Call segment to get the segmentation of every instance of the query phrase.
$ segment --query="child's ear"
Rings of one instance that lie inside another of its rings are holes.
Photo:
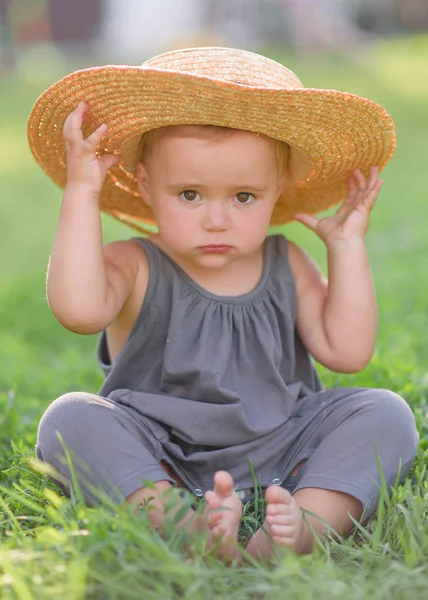
[[[139,192],[143,200],[147,205],[151,206],[151,198],[149,176],[146,167],[143,162],[138,162],[136,169],[137,183]]]

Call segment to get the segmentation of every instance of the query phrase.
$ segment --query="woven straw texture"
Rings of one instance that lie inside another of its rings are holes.
[[[62,132],[65,120],[81,99],[90,106],[89,115],[83,126],[83,133],[86,137],[103,122],[109,125],[98,154],[113,153],[121,156],[122,162],[109,170],[100,198],[100,209],[133,226],[155,223],[150,207],[141,200],[136,186],[135,165],[139,140],[144,132],[161,126],[187,124],[210,124],[258,132],[289,143],[291,147],[291,162],[299,176],[300,182],[284,191],[274,210],[271,225],[279,225],[288,222],[297,211],[315,213],[341,202],[346,198],[346,179],[356,167],[368,174],[370,165],[378,165],[382,171],[395,150],[395,129],[392,119],[382,107],[374,102],[349,93],[331,90],[305,88],[296,75],[279,63],[247,51],[224,48],[195,48],[166,53],[149,60],[141,66],[103,66],[74,72],[52,85],[37,100],[29,116],[28,127],[29,144],[37,161],[52,180],[63,188],[66,183],[66,162]]]

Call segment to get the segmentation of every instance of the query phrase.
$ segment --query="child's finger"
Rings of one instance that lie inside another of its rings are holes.
[[[107,170],[108,170],[112,167],[120,162],[120,157],[116,155],[112,154],[106,154],[108,155],[103,155],[99,157],[99,160],[103,162],[106,169]]]
[[[366,179],[360,169],[355,169],[353,172],[353,176],[356,182],[358,190],[363,193],[367,188],[367,183]]]
[[[346,181],[348,189],[348,193],[346,198],[341,205],[337,211],[335,216],[341,221],[345,219],[355,207],[359,200],[360,193],[358,189],[355,181],[352,177],[348,177]]]
[[[81,142],[83,138],[81,129],[85,113],[87,109],[87,106],[85,102],[80,102],[77,106],[67,117],[64,124],[63,130],[63,134],[65,142],[71,144],[77,143]]]
[[[363,204],[367,209],[370,212],[373,208],[380,191],[381,188],[383,184],[382,180],[377,179],[374,184],[372,188],[367,194],[363,201]]]
[[[357,205],[359,201],[358,195],[354,197],[346,199],[339,208],[334,216],[337,222],[340,223],[346,220],[350,213],[354,210]]]
[[[85,149],[89,155],[95,152],[103,136],[107,129],[107,124],[103,123],[93,132],[88,137],[85,141]]]
[[[355,181],[353,177],[348,177],[346,181],[348,189],[348,194],[342,206],[344,205],[351,204],[354,202],[358,193],[358,189]]]
[[[379,172],[379,168],[377,166],[373,166],[371,167],[370,168],[370,172],[368,184],[368,191],[372,190],[375,184],[378,179]]]
[[[298,213],[294,215],[293,214],[294,221],[295,220],[301,223],[313,231],[315,231],[317,228],[319,221],[319,219],[318,219],[312,215],[307,214],[303,213]]]

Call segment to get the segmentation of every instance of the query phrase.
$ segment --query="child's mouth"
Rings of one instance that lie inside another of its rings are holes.
[[[231,250],[231,246],[222,244],[216,245],[212,244],[210,245],[200,246],[200,249],[205,253],[216,253],[221,254],[226,253]]]

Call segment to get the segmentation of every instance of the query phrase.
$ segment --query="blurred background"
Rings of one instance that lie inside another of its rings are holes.
[[[75,56],[85,62],[90,59],[137,63],[152,55],[177,47],[206,44],[253,48],[274,44],[291,46],[302,51],[322,51],[334,49],[347,52],[380,37],[428,30],[428,0],[155,0],[0,0],[1,51],[0,60],[2,71],[8,71],[22,64],[30,52],[43,50],[59,61]]]
[[[428,355],[423,332],[428,331],[428,179],[428,0],[0,0],[0,365],[0,393],[24,403],[23,414],[38,417],[44,405],[63,392],[76,388],[95,390],[102,381],[94,360],[95,339],[73,335],[62,328],[50,313],[45,298],[45,273],[61,202],[61,191],[47,178],[32,158],[26,138],[26,120],[36,98],[54,81],[73,70],[99,64],[139,64],[155,54],[181,47],[201,45],[224,45],[258,51],[277,60],[296,72],[307,87],[335,88],[368,97],[384,106],[397,124],[397,152],[384,173],[385,184],[373,214],[368,243],[378,293],[380,318],[378,350],[373,369],[382,369],[383,379],[379,382],[405,392],[407,381],[418,379],[417,389],[428,388]],[[312,233],[293,223],[282,230],[306,248],[325,270],[325,248]],[[105,242],[134,235],[124,226],[105,216],[103,222]]]

